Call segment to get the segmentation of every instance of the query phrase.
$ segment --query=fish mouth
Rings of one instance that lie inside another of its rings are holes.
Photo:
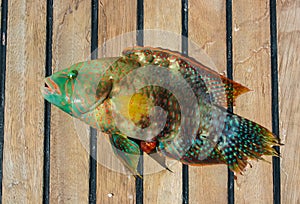
[[[49,77],[47,78],[46,78],[44,82],[44,86],[42,87],[41,88],[42,93],[44,96],[56,94],[59,95],[61,95],[61,92],[57,84]]]

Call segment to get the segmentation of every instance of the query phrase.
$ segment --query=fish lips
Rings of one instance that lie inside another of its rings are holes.
[[[63,106],[70,104],[71,107],[76,106],[75,103],[81,100],[80,97],[78,99],[76,93],[75,95],[71,94],[72,95],[70,98],[66,96],[63,96],[58,85],[55,82],[51,77],[47,77],[44,81],[44,86],[41,87],[41,92],[45,100],[58,107],[64,111],[69,113],[70,114],[79,118],[80,118],[80,115],[72,110],[77,109],[78,109],[78,107],[74,108],[75,109],[71,108],[70,111],[66,111],[66,110]],[[112,82],[110,79],[107,84],[107,86],[102,89],[97,89],[97,91],[95,94],[95,99],[94,103],[88,105],[85,111],[80,111],[80,114],[84,114],[94,109],[99,105],[109,98],[109,96],[112,90]]]
[[[50,78],[52,77],[47,77],[44,81],[45,84],[44,85],[41,89],[41,90],[43,94],[44,95],[53,94],[57,93],[57,94],[61,95],[61,93],[59,89],[57,84]]]
[[[57,105],[59,104],[55,104],[57,97],[61,97],[61,92],[58,86],[51,78],[52,77],[47,77],[44,81],[44,86],[41,87],[41,92],[44,98],[51,103],[55,103],[53,104]]]

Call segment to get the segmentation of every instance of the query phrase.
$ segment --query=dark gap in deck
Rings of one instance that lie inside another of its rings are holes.
[[[89,169],[89,203],[92,204],[96,204],[97,198],[97,194],[96,196],[97,190],[97,130],[91,127],[90,128],[90,148]],[[91,59],[93,60],[98,58],[98,24],[99,20],[98,19],[99,5],[98,0],[92,0],[91,9]]]
[[[137,0],[137,14],[136,19],[137,23],[136,28],[137,32],[136,37],[136,41],[138,46],[143,46],[144,44],[144,34],[143,29],[144,31],[144,0]]]
[[[51,104],[47,101],[45,99],[44,106],[44,151],[43,172],[43,203],[45,204],[49,204],[50,182],[50,142],[51,120]],[[52,48],[53,26],[53,0],[47,0],[46,29],[46,48],[45,53],[46,57],[45,64],[45,76],[47,77],[51,75],[52,73]]]
[[[181,31],[182,39],[181,37],[182,52],[184,55],[188,55],[188,0],[182,0],[181,3]],[[189,169],[188,165],[183,164],[182,167],[182,203],[184,204],[188,204],[189,202]]]
[[[270,33],[271,55],[271,85],[272,89],[271,93],[272,99],[272,127],[273,133],[279,137],[279,103],[278,88],[279,84],[278,83],[278,61],[277,32],[277,28],[276,5],[276,0],[270,0]],[[280,168],[280,157],[272,157],[273,173],[273,204],[280,204],[281,200],[281,191]],[[279,154],[280,152],[280,147],[274,147]]]
[[[144,27],[144,1],[142,0],[137,0],[137,4],[136,29],[136,42],[138,46],[144,46],[144,31],[143,33]],[[136,195],[136,204],[143,204],[144,192],[143,178],[141,178],[137,176],[135,181]],[[143,176],[144,172],[144,167],[143,152],[141,151],[140,153],[141,155],[138,163],[137,170],[140,175]]]
[[[226,46],[227,66],[227,76],[229,79],[233,79],[233,53],[232,34],[232,0],[226,0]],[[228,167],[228,175],[227,188],[228,200],[228,204],[234,204],[234,174]],[[233,104],[231,103],[232,104],[228,104],[228,112],[234,113],[233,112]]]
[[[8,0],[2,0],[1,21],[1,39],[2,43],[1,44],[0,55],[1,59],[0,70],[0,203],[2,203],[2,190],[3,170],[3,158],[4,138],[4,123],[5,103],[5,89],[6,69],[6,62],[7,32],[7,27],[8,7]]]

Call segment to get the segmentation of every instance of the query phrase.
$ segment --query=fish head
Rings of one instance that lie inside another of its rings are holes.
[[[99,105],[106,99],[108,98],[112,88],[112,82],[111,77],[107,72],[108,68],[118,59],[115,58],[105,58],[101,59],[77,63],[68,68],[64,69],[53,74],[45,79],[45,84],[42,88],[42,94],[47,101],[56,106],[65,112],[77,118],[79,118],[84,114],[93,110]]]

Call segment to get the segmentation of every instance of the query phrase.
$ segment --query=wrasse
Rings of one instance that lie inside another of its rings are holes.
[[[65,112],[95,128],[109,135],[110,142],[116,155],[133,174],[138,175],[137,166],[141,151],[147,153],[166,169],[168,168],[165,162],[166,157],[174,159],[189,165],[199,165],[226,164],[232,171],[242,174],[250,159],[263,160],[263,155],[278,156],[278,153],[271,147],[280,145],[279,139],[267,129],[257,123],[227,111],[227,107],[232,105],[238,96],[249,91],[248,88],[223,76],[193,59],[179,53],[164,49],[148,47],[132,47],[124,50],[121,56],[94,60],[77,63],[46,78],[42,92],[45,99]]]

